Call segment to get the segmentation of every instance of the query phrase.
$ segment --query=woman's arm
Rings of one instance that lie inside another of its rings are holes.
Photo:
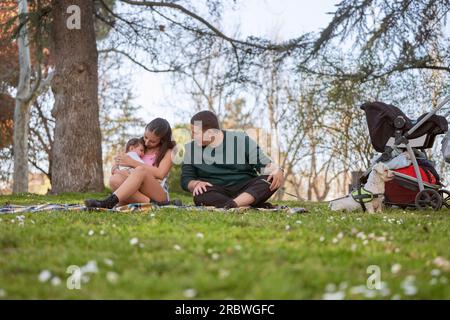
[[[156,179],[160,179],[161,180],[165,178],[168,174],[173,164],[172,159],[172,149],[168,149],[166,153],[163,158],[160,162],[158,167],[145,165],[146,169],[150,171]]]
[[[142,163],[133,159],[126,154],[119,155],[116,159],[121,166],[127,166],[135,168],[140,166],[145,168],[157,179],[161,180],[165,178],[170,170],[172,166],[172,150],[168,150],[163,158],[160,163],[158,167],[153,166]]]
[[[126,153],[122,153],[115,157],[116,165],[118,165],[135,168],[139,166],[141,166],[145,165],[145,164],[136,160],[132,158],[127,154]]]

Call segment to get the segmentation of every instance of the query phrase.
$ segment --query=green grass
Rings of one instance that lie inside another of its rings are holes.
[[[310,210],[309,214],[264,213],[253,211],[243,214],[229,214],[167,209],[152,212],[128,213],[51,212],[26,214],[22,225],[14,215],[0,215],[0,299],[183,299],[193,292],[196,299],[322,299],[326,291],[338,291],[348,299],[378,299],[450,299],[449,272],[445,265],[438,266],[432,261],[441,256],[444,262],[450,260],[450,212],[388,210],[380,215],[331,213],[326,208],[326,204],[302,204]],[[86,197],[102,195],[63,194],[57,197],[30,195],[0,196],[0,206],[8,202],[18,204],[57,202],[77,203]],[[71,265],[82,266],[93,260],[97,262],[99,272],[88,274],[90,280],[81,284],[81,290],[70,290],[66,288],[67,267]],[[379,265],[382,280],[390,291],[366,290],[357,294],[355,287],[365,286],[368,277],[367,268],[371,265]],[[62,281],[59,285],[39,281],[39,274],[46,269]],[[400,271],[393,273],[390,268],[396,264],[401,265]],[[136,237],[139,241],[137,245],[131,245],[129,240]],[[414,276],[413,283],[404,281]],[[365,243],[363,234],[369,238]],[[185,201],[190,199],[181,195]]]

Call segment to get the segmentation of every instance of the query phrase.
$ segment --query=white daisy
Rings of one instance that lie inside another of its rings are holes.
[[[189,288],[191,289],[185,289],[183,293],[184,297],[191,299],[191,298],[195,298],[197,295],[197,291],[195,289]]]
[[[61,279],[58,277],[56,276],[51,279],[51,284],[54,286],[59,286],[61,283]]]
[[[113,260],[106,258],[105,260],[104,258],[104,263],[109,266],[113,266],[114,264]]]
[[[92,261],[88,261],[85,265],[80,268],[82,273],[82,274],[87,273],[98,273],[99,270],[98,269],[97,262],[94,260],[90,260]]]
[[[397,264],[392,265],[391,267],[391,271],[393,274],[397,274],[401,269],[401,265],[397,263]]]
[[[113,284],[117,283],[118,281],[118,274],[115,272],[109,271],[108,273],[107,271],[106,277],[109,282]]]
[[[50,271],[48,270],[44,270],[39,274],[38,278],[40,282],[46,282],[50,279],[52,275]]]
[[[345,297],[345,292],[341,291],[337,291],[337,292],[328,293],[324,293],[322,297],[323,300],[343,300]]]
[[[196,236],[197,238],[202,239],[204,238],[204,234],[202,233],[197,233]]]

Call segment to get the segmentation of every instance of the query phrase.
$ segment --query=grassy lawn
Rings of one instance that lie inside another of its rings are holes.
[[[329,297],[351,299],[450,299],[450,261],[450,212],[388,210],[380,215],[330,213],[324,204],[309,204],[301,204],[311,211],[307,214],[263,213],[254,211],[243,214],[229,214],[168,209],[139,213],[123,213],[53,212],[26,214],[22,217],[0,214],[0,299],[28,298],[61,299],[227,299],[320,299]],[[86,195],[68,194],[56,197],[28,195],[18,197],[0,196],[0,205],[10,202],[17,204],[60,202],[79,203]],[[70,265],[85,266],[80,290],[69,290],[65,285],[70,274],[65,271]],[[383,290],[370,290],[366,288],[367,268],[371,265],[379,266]]]

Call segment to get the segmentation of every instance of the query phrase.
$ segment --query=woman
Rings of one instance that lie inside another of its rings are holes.
[[[132,158],[126,154],[122,154],[116,157],[116,165],[126,166],[134,168],[133,170],[113,170],[113,174],[110,179],[110,186],[113,191],[111,195],[102,200],[98,200],[90,199],[84,201],[87,208],[112,208],[119,204],[121,205],[129,203],[146,203],[153,201],[161,203],[165,203],[169,201],[169,197],[166,185],[166,178],[172,166],[172,150],[175,146],[175,142],[172,139],[172,131],[170,125],[167,120],[160,118],[156,118],[145,127],[144,138],[146,150],[143,158],[144,164]]]

